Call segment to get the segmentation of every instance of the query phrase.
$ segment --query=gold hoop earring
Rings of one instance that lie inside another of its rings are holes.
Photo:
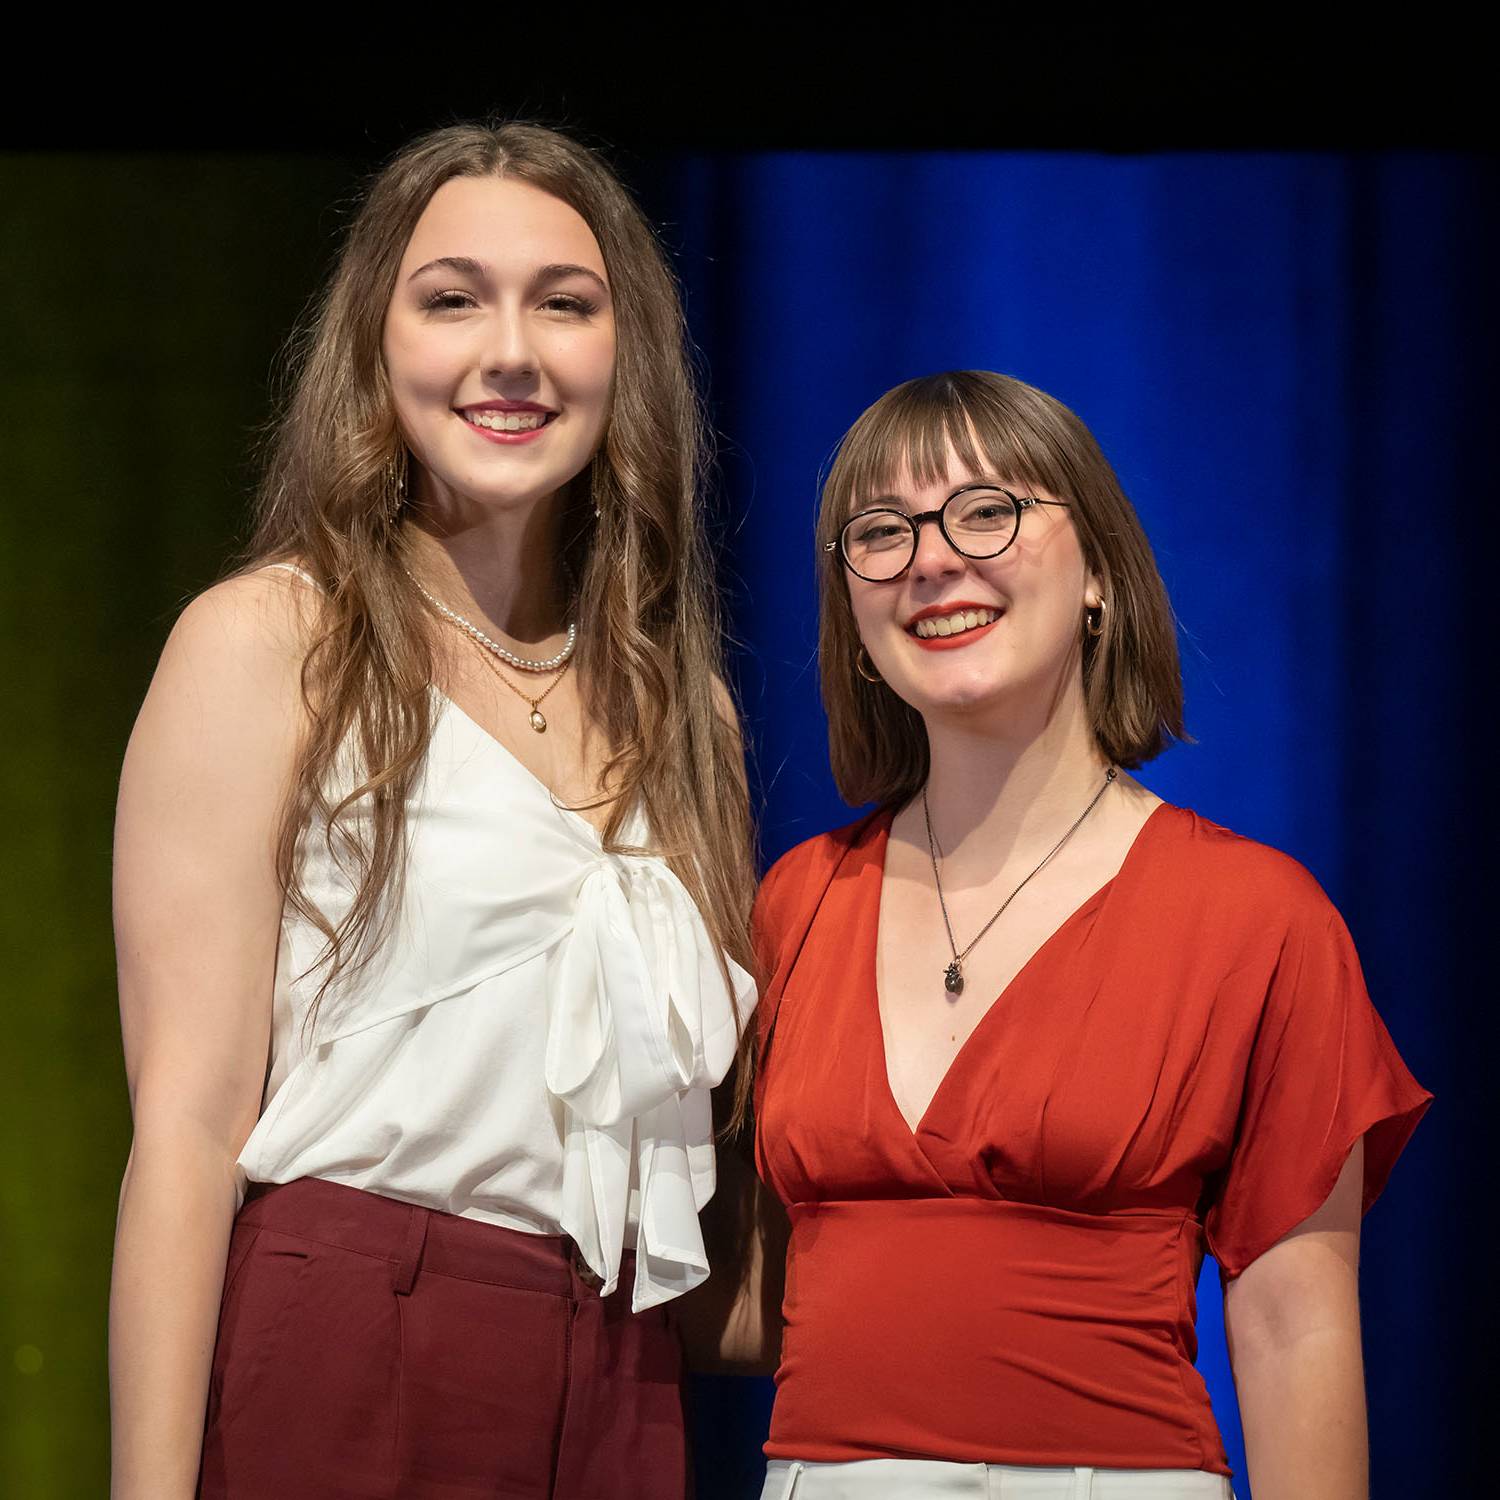
[[[873,669],[873,661],[869,658],[865,648],[861,645],[858,649],[856,656],[856,671],[861,678],[873,684],[883,683],[883,678]],[[871,663],[868,672],[864,664],[867,660]]]
[[[1103,634],[1107,607],[1106,602],[1101,598],[1097,606],[1085,610],[1085,625],[1087,634],[1094,639]]]

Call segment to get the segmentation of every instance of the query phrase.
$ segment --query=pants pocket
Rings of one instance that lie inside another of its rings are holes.
[[[393,1494],[399,1343],[389,1261],[262,1227],[230,1284],[227,1279],[202,1457],[199,1495],[205,1500],[262,1496],[283,1500],[387,1499]]]
[[[241,1248],[232,1242],[210,1386],[209,1424],[227,1429],[253,1401],[262,1383],[274,1372],[298,1304],[298,1297],[311,1257],[303,1243],[270,1230],[250,1229],[249,1243]]]
[[[793,1500],[800,1486],[803,1464],[799,1461],[786,1461],[785,1469],[776,1467],[777,1461],[768,1466],[766,1479],[760,1500]]]

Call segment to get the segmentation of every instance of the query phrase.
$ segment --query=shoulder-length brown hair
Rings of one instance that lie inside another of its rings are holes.
[[[1041,390],[1007,376],[983,371],[954,371],[913,379],[886,393],[859,417],[840,443],[824,486],[816,533],[820,604],[820,668],[833,774],[841,795],[852,805],[907,800],[921,788],[928,774],[928,744],[922,718],[883,683],[869,683],[855,669],[860,642],[836,541],[844,521],[873,496],[889,490],[907,473],[918,484],[930,484],[946,473],[949,450],[976,472],[992,473],[1066,501],[1088,565],[1101,581],[1106,608],[1097,638],[1079,621],[1086,709],[1101,752],[1117,765],[1134,769],[1185,735],[1180,673],[1172,612],[1146,535],[1109,462],[1078,415]]]
[[[601,448],[564,497],[563,550],[578,585],[576,670],[585,702],[612,747],[607,781],[620,789],[605,831],[606,846],[617,850],[623,821],[639,795],[649,818],[653,844],[691,891],[719,948],[749,967],[748,909],[753,883],[749,812],[738,723],[723,701],[721,624],[701,517],[706,441],[676,286],[658,242],[632,198],[600,156],[560,132],[529,124],[459,125],[428,133],[401,150],[375,178],[353,220],[326,290],[292,345],[289,391],[275,427],[246,571],[272,560],[295,559],[317,576],[326,593],[301,678],[312,727],[298,758],[277,846],[277,868],[291,906],[325,932],[319,1000],[335,978],[366,963],[383,932],[404,865],[406,805],[431,739],[434,658],[424,626],[429,615],[404,572],[400,498],[394,482],[407,462],[382,355],[382,331],[405,246],[433,192],[451,178],[497,176],[531,183],[576,209],[599,243],[611,288],[618,336],[614,390]],[[351,908],[335,925],[317,909],[300,882],[298,843],[317,824],[358,887]],[[338,754],[347,740],[362,768],[359,786],[330,796]]]

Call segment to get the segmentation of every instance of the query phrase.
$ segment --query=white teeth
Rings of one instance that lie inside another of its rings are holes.
[[[930,617],[919,620],[912,630],[919,638],[928,639],[941,636],[948,636],[985,625],[999,618],[1000,611],[989,609],[969,609],[957,611],[948,616]]]
[[[535,430],[546,421],[546,413],[514,413],[479,411],[463,413],[465,420],[474,425],[498,431],[514,432]]]

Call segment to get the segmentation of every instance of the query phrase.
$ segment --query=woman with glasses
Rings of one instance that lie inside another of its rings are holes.
[[[844,439],[826,485],[819,522],[822,679],[834,775],[846,800],[878,811],[788,852],[764,880],[754,922],[764,976],[757,1106],[757,1167],[790,1216],[781,1350],[766,1496],[987,1495],[1013,1500],[1230,1496],[1230,1466],[1195,1362],[1195,1284],[1205,1250],[1220,1264],[1229,1344],[1257,1495],[1363,1496],[1366,1458],[1356,1275],[1359,1224],[1431,1098],[1410,1076],[1366,994],[1349,933],[1315,880],[1293,860],[1158,798],[1129,774],[1184,734],[1172,615],[1146,537],[1110,466],[1079,418],[1041,391],[996,374],[960,371],[907,382],[866,410]]]

